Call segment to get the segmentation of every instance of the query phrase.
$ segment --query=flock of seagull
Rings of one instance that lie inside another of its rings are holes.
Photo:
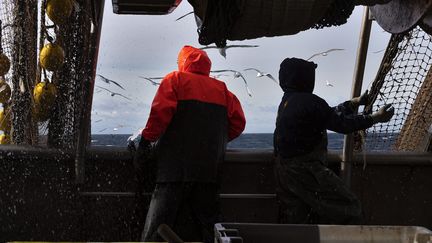
[[[238,78],[242,79],[245,85],[246,91],[249,96],[252,97],[252,93],[249,88],[247,81],[243,74],[240,71],[228,69],[222,70],[215,70],[209,71],[215,75],[210,75],[215,78],[218,78],[222,76],[229,76],[223,73],[231,73],[234,79]],[[221,48],[214,46],[207,46],[199,49],[218,49],[220,54],[226,59],[226,50],[229,48],[246,48],[259,47],[256,45],[227,45],[225,48]],[[266,77],[268,78],[277,84],[279,84],[278,82],[270,73],[261,71],[256,68],[247,68],[242,71],[254,71],[257,73],[256,78]],[[325,51],[314,54],[306,60],[310,60],[315,57],[320,56],[327,56],[329,52],[337,51],[341,51],[345,49],[334,48]],[[162,77],[151,77],[137,76],[148,81],[153,85],[156,86],[160,85],[160,82],[156,81],[164,78]],[[326,85],[330,87],[335,87],[328,81],[326,81]]]
[[[231,73],[234,79],[241,78],[244,82],[247,94],[252,98],[252,93],[249,88],[247,81],[243,74],[240,71],[228,69],[222,70],[211,70],[212,77],[217,78],[224,76],[230,76],[225,73]],[[219,47],[212,45],[199,48],[203,50],[210,49],[217,49],[222,57],[226,59],[227,55],[227,50],[231,48],[253,48],[260,47],[257,45],[227,45],[224,47]],[[274,82],[278,85],[278,81],[269,73],[261,71],[256,68],[247,68],[242,71],[253,71],[257,73],[256,76],[257,78],[266,77]],[[130,98],[120,93],[114,92],[108,89],[98,85],[95,86],[100,89],[96,92],[106,91],[112,96],[117,96],[122,97],[128,100],[132,100]],[[160,85],[160,80],[164,77],[150,77],[138,76],[138,77],[147,81],[156,86]],[[310,60],[315,57],[320,56],[327,56],[329,52],[337,51],[341,51],[345,49],[334,48],[325,51],[314,54],[306,60]],[[120,89],[125,90],[119,83],[113,80],[107,78],[99,74],[96,75],[104,82],[108,84],[113,84],[120,88]],[[178,21],[194,13],[195,12],[191,11],[177,18],[175,21]],[[326,81],[326,85],[333,88],[333,85],[328,81]]]
[[[231,76],[235,79],[240,78],[243,80],[248,96],[252,97],[252,93],[250,89],[247,81],[244,75],[240,71],[229,69],[224,69],[220,70],[210,70],[211,75],[210,76],[217,79],[224,76]],[[227,45],[226,47],[220,48],[216,46],[207,46],[200,48],[204,50],[207,49],[217,49],[222,56],[226,59],[226,53],[227,49],[232,48],[254,48],[259,46],[257,45]],[[260,69],[250,67],[241,70],[247,72],[255,72],[257,78],[265,77],[269,79],[278,85],[278,82],[270,73],[261,71]],[[95,85],[97,89],[95,92],[97,93],[105,91],[109,93],[109,95],[113,97],[116,96],[121,97],[128,100],[132,99],[120,93],[111,91],[110,89],[103,87],[99,85]],[[105,83],[109,85],[112,84],[125,91],[126,90],[120,83],[106,77],[100,74],[97,74],[98,79]],[[137,76],[140,78],[145,80],[149,82],[155,86],[159,86],[161,81],[164,77],[153,77]],[[308,58],[307,61],[318,56],[327,56],[329,52],[337,51],[341,51],[345,49],[334,48],[326,51],[317,53]],[[328,81],[326,81],[326,85],[333,88],[333,85]],[[113,128],[113,131],[117,131],[119,127],[123,127],[121,124],[117,127]],[[99,133],[104,131],[109,128],[104,128],[98,131]],[[99,119],[94,122],[97,123],[103,120]],[[194,12],[188,13],[190,14]]]
[[[228,69],[224,69],[222,70],[214,70],[210,71],[212,75],[211,76],[215,78],[218,78],[222,76],[230,76],[225,73],[231,73],[234,79],[239,78],[243,80],[246,90],[247,94],[252,98],[252,93],[250,89],[247,81],[243,74],[240,71]],[[257,45],[228,45],[222,48],[215,46],[206,46],[199,49],[218,49],[220,54],[226,59],[226,50],[230,48],[254,48],[259,46]],[[252,71],[256,72],[256,78],[266,77],[274,82],[278,85],[278,82],[270,73],[262,71],[256,68],[249,68],[243,69],[243,71]],[[103,90],[107,92],[112,96],[117,96],[122,97],[128,100],[132,100],[130,98],[120,93],[114,92],[102,86],[96,85],[96,87],[100,89],[99,92]],[[138,77],[147,81],[156,86],[160,85],[160,82],[157,80],[162,80],[164,77],[152,77],[138,76]],[[125,90],[125,88],[117,82],[113,80],[107,78],[99,74],[96,75],[104,82],[108,84],[113,84],[123,90]],[[320,56],[327,56],[329,52],[337,51],[341,51],[345,49],[334,48],[325,51],[314,54],[306,60],[310,60],[315,57]],[[326,81],[326,86],[335,87],[328,81]]]
[[[229,69],[223,69],[221,70],[212,70],[210,76],[217,79],[224,76],[228,77],[231,76],[235,79],[240,77],[243,81],[246,89],[247,94],[252,98],[252,93],[249,88],[248,83],[244,75],[240,71]],[[219,47],[212,45],[199,48],[203,50],[210,49],[217,49],[220,55],[226,59],[227,55],[227,50],[231,48],[253,48],[260,47],[257,45],[228,45],[224,47]],[[255,72],[258,79],[264,77],[269,79],[278,85],[279,85],[278,81],[268,72],[264,72],[256,68],[249,67],[242,70],[242,71],[247,72]],[[96,87],[96,93],[106,91],[111,97],[117,96],[128,100],[132,99],[120,93],[111,91],[110,89],[103,87],[99,85],[95,85]],[[110,85],[112,84],[125,91],[126,89],[119,83],[100,74],[97,74],[98,79],[107,84]],[[161,81],[164,77],[153,77],[137,76],[140,78],[145,80],[149,82],[155,86],[159,86]],[[307,59],[308,61],[318,56],[327,56],[329,52],[337,51],[341,51],[345,49],[334,48],[322,52],[316,53],[311,56]],[[181,20],[183,18],[194,13],[193,11],[192,11],[176,19],[175,21]],[[333,87],[333,84],[326,80],[326,86]],[[102,119],[99,119],[93,122],[97,123],[102,121]],[[104,132],[107,128],[101,130],[98,132]],[[114,132],[119,128],[113,128]],[[123,127],[120,124],[119,127]]]

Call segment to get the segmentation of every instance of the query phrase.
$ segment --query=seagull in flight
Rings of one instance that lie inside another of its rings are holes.
[[[104,128],[100,130],[97,132],[102,132],[108,129],[106,128]]]
[[[233,73],[233,77],[236,78],[237,78],[241,77],[243,80],[244,81],[247,93],[251,98],[252,96],[252,94],[250,90],[247,82],[243,75],[239,71],[233,70],[213,70],[215,71],[211,71],[209,72],[216,73],[231,72]]]
[[[210,46],[208,46],[200,48],[201,50],[208,49],[218,49],[220,54],[226,59],[226,50],[230,48],[249,48],[260,47],[257,45],[228,45],[224,47]]]
[[[110,91],[110,90],[100,86],[96,85],[96,87],[97,87],[104,90],[108,91],[112,97],[113,97],[117,95],[129,100],[131,100],[130,98],[123,95],[122,94]]]
[[[346,49],[333,48],[333,49],[326,50],[326,51],[314,54],[306,60],[308,61],[313,58],[317,56],[327,56],[329,52],[337,51],[341,51]]]
[[[382,49],[377,51],[371,52],[375,54],[385,51],[385,49]]]
[[[177,21],[195,12],[193,11],[190,12],[176,19],[175,21]]]
[[[148,81],[153,85],[155,86],[159,86],[160,84],[160,83],[153,80],[154,79],[164,79],[162,78],[158,78],[160,77],[154,78],[149,78],[141,76],[137,76],[140,78],[144,79]]]
[[[124,90],[125,90],[119,83],[113,80],[107,78],[99,74],[96,75],[98,76],[102,79],[101,80],[108,84],[112,83],[119,87],[120,88]]]
[[[270,73],[262,72],[259,70],[255,68],[246,68],[248,69],[244,69],[244,71],[253,70],[251,71],[256,71],[257,73],[257,77],[263,77],[265,76],[269,78],[277,84],[279,84],[276,80]]]
[[[327,79],[326,82],[326,86],[333,87],[334,87],[333,84],[331,84]]]
[[[223,76],[229,76],[225,74],[217,74],[215,75],[210,75],[214,78],[217,79]]]

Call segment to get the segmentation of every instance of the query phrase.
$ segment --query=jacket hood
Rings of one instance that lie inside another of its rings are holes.
[[[315,80],[315,71],[317,64],[302,59],[294,58],[287,58],[280,64],[279,77],[279,82],[280,86],[284,92],[292,91],[297,92],[305,92],[312,93],[314,88]]]
[[[181,50],[178,56],[178,67],[179,71],[184,72],[188,72],[200,74],[209,76],[211,68],[211,62],[205,51],[195,48],[191,46],[184,46]]]

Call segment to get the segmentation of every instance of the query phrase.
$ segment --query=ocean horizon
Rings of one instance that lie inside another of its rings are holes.
[[[242,149],[246,148],[251,149],[273,149],[273,133],[244,133],[232,141],[228,143],[227,148],[230,149]],[[127,140],[132,134],[92,134],[91,143],[92,146],[127,146]],[[328,150],[342,150],[343,146],[344,135],[336,133],[328,133]]]

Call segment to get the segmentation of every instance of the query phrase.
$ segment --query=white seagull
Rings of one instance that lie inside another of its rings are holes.
[[[106,128],[104,128],[100,130],[97,132],[102,132],[108,129]]]
[[[375,54],[385,51],[387,49],[382,49],[377,51],[371,52]]]
[[[177,21],[195,12],[193,11],[190,12],[176,19],[175,21]]]
[[[158,78],[160,77],[154,78],[149,78],[141,76],[137,76],[140,78],[144,79],[148,81],[153,85],[155,86],[159,86],[160,84],[160,83],[153,80],[154,79],[160,79]],[[159,78],[161,79],[163,79],[163,78]]]
[[[333,49],[326,50],[326,51],[314,54],[306,60],[308,60],[308,61],[313,58],[317,56],[327,56],[329,52],[337,51],[341,51],[346,49],[333,48]]]
[[[230,75],[222,74],[218,74],[214,75],[212,75],[210,76],[214,78],[217,79],[223,76],[228,76]]]
[[[110,91],[110,90],[100,86],[97,85],[95,86],[101,89],[105,90],[110,93],[111,96],[113,97],[117,95],[129,100],[131,100],[130,98],[123,95],[122,94]]]
[[[253,70],[251,71],[256,71],[257,73],[257,77],[263,77],[265,76],[269,78],[277,84],[279,83],[276,80],[270,73],[262,72],[259,70],[255,68],[247,68],[245,69],[244,70],[244,71]]]
[[[228,45],[224,47],[210,46],[208,46],[200,48],[201,50],[208,49],[218,49],[220,54],[225,58],[226,58],[226,50],[230,48],[249,48],[260,47],[257,45]]]
[[[327,79],[326,82],[326,86],[333,87],[334,87],[333,84],[331,84]]]
[[[108,84],[112,83],[119,87],[120,88],[124,90],[125,90],[119,83],[113,80],[107,78],[99,74],[96,75],[98,76],[102,79],[101,80]]]
[[[243,75],[239,71],[233,70],[216,70],[212,71],[209,71],[213,73],[231,72],[233,73],[233,77],[236,78],[237,78],[241,77],[243,80],[245,84],[246,90],[249,96],[252,97],[252,94],[248,86],[248,84],[246,80]]]

